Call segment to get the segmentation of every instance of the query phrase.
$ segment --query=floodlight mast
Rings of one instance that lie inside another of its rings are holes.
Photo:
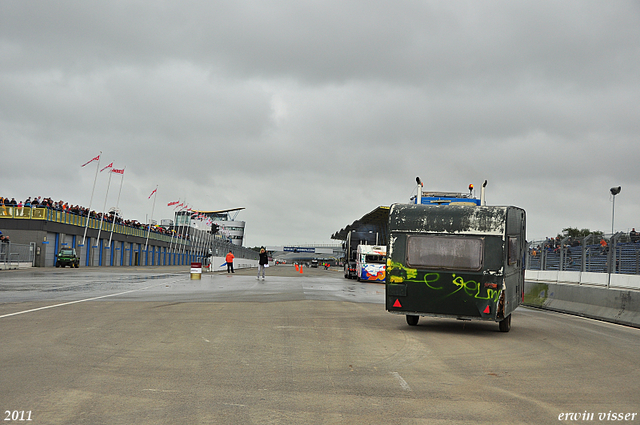
[[[621,190],[621,186],[617,186],[619,187],[613,187],[610,189],[610,193],[611,193],[613,197],[612,210],[612,224],[611,233],[613,237],[614,231],[614,227],[615,207],[615,196],[619,194]]]

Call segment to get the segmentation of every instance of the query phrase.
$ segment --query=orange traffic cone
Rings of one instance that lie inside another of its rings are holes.
[[[303,267],[301,264],[299,268],[299,273],[302,274],[303,274]]]
[[[296,271],[300,271],[299,270],[298,264],[295,264],[295,267]]]

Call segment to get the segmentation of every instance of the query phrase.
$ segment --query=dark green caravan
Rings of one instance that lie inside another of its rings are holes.
[[[522,302],[524,287],[524,273],[523,260],[526,247],[526,213],[522,208],[510,206],[428,205],[414,204],[393,204],[390,209],[386,275],[386,310],[392,313],[405,315],[408,325],[417,325],[421,315],[469,320],[473,319],[499,322],[499,330],[509,332],[511,323],[511,314]]]

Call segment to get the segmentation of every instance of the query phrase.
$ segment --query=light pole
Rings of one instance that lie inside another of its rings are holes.
[[[611,274],[615,272],[615,263],[614,265],[615,257],[615,238],[614,229],[615,207],[615,197],[619,194],[621,190],[621,186],[610,188],[610,192],[613,196],[612,211],[612,224],[611,239],[609,245],[608,261],[609,263],[609,271],[607,287],[610,288]]]
[[[613,197],[612,212],[612,228],[611,233],[613,236],[614,232],[614,227],[615,207],[615,196],[619,194],[621,190],[621,186],[617,186],[619,187],[611,187],[610,191]]]

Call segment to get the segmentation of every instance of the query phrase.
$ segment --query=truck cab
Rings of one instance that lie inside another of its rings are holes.
[[[356,266],[356,274],[358,282],[359,281],[384,282],[385,278],[386,256],[386,246],[368,245],[358,245],[357,249]]]
[[[524,210],[511,206],[488,206],[455,204],[446,205],[428,204],[395,204],[391,206],[389,217],[389,242],[387,252],[386,283],[386,309],[391,313],[405,315],[408,325],[416,326],[421,316],[428,316],[472,320],[498,321],[500,331],[509,332],[511,324],[511,313],[521,304],[524,291],[524,273],[523,260],[526,247],[526,215]]]
[[[371,231],[355,231],[355,230],[348,233],[344,242],[343,243],[343,247],[345,254],[344,273],[344,277],[349,279],[358,278],[357,266],[358,248],[361,245],[376,245],[378,241],[377,240],[378,235]]]

